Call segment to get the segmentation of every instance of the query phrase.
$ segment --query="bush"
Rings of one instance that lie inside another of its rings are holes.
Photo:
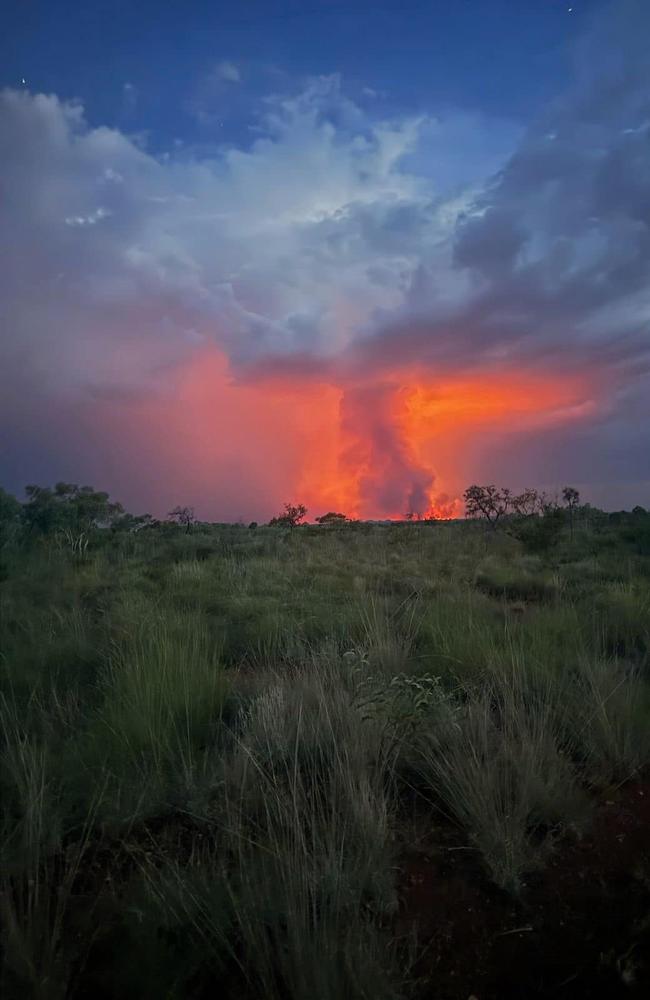
[[[564,752],[562,730],[558,719],[540,697],[526,691],[519,680],[511,682],[502,675],[495,675],[489,685],[478,691],[468,690],[454,718],[454,724],[441,732],[431,729],[423,730],[416,743],[415,768],[426,788],[442,800],[445,808],[457,819],[480,852],[495,883],[510,891],[519,891],[523,874],[539,864],[552,841],[551,835],[579,818],[585,812],[576,774]]]
[[[490,594],[512,600],[537,601],[550,599],[557,594],[557,582],[515,566],[504,566],[493,560],[489,560],[478,569],[475,576],[475,585],[480,589]]]
[[[563,510],[550,510],[539,516],[535,516],[519,519],[514,522],[511,529],[513,534],[522,542],[527,551],[535,553],[544,553],[552,549],[558,542],[561,536],[565,522],[565,516]]]

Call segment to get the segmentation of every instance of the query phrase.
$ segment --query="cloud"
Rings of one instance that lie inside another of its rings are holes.
[[[397,305],[419,250],[408,242],[421,229],[416,206],[426,209],[428,199],[417,178],[399,171],[400,158],[417,142],[418,122],[370,123],[340,93],[338,81],[319,81],[295,98],[269,101],[260,124],[261,133],[249,150],[225,148],[216,159],[200,160],[186,154],[155,157],[118,130],[87,127],[81,105],[61,103],[56,97],[4,91],[0,104],[1,127],[7,151],[3,174],[3,213],[0,236],[9,263],[0,280],[8,320],[5,350],[16,351],[51,385],[74,382],[79,387],[103,381],[125,345],[132,344],[128,378],[146,381],[167,360],[187,350],[183,332],[188,326],[224,346],[236,364],[270,353],[290,354],[297,350],[325,355],[335,353],[352,340],[376,309]],[[339,106],[341,126],[332,125],[332,109]],[[389,276],[382,287],[376,282],[379,272]],[[60,364],[46,364],[52,350]]]
[[[515,472],[530,440],[542,455],[552,439],[556,471],[566,470],[572,447],[593,458],[592,482],[630,475],[650,481],[648,432],[633,429],[650,424],[646,389],[650,362],[650,72],[640,40],[650,29],[646,5],[632,3],[590,34],[578,51],[575,84],[526,129],[459,110],[385,119],[349,99],[338,76],[316,78],[293,94],[267,95],[246,149],[224,144],[202,156],[183,146],[160,156],[119,130],[87,125],[82,106],[52,96],[7,90],[0,97],[2,149],[0,306],[3,336],[0,346],[0,411],[19,438],[26,419],[17,399],[28,397],[39,414],[108,399],[172,399],[181,372],[210,344],[224,357],[241,390],[273,371],[314,386],[319,379],[337,388],[341,476],[349,475],[355,437],[364,473],[354,486],[365,505],[402,510],[443,487],[435,457],[415,453],[392,409],[402,389],[463,372],[489,380],[494,372],[587,373],[599,393],[597,404],[561,431],[529,427],[521,443],[508,436],[505,465]],[[238,83],[238,67],[222,61],[212,73],[215,88]],[[615,36],[622,55],[614,59],[607,41]],[[205,114],[215,113],[204,94]]]
[[[94,225],[111,214],[109,210],[99,206],[98,208],[87,215],[83,216],[66,216],[64,222],[70,226],[83,226]]]
[[[231,61],[224,60],[215,67],[215,75],[220,79],[230,83],[239,83],[241,80],[241,73],[237,66]]]

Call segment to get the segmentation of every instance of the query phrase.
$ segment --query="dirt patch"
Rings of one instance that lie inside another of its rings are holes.
[[[518,1000],[537,997],[573,1000],[650,996],[650,781],[628,785],[598,804],[588,836],[566,839],[557,849],[545,869],[528,878],[522,895],[515,900],[487,882],[477,854],[455,841],[452,830],[435,831],[435,848],[424,840],[418,850],[405,857],[400,868],[400,910],[396,930],[406,936],[417,925],[420,950],[414,973],[417,979],[414,997],[442,1000]]]

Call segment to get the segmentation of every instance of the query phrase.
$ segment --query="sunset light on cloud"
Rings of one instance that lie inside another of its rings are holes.
[[[457,517],[463,488],[498,468],[516,488],[578,482],[587,497],[611,504],[625,502],[628,487],[650,500],[649,324],[650,320],[650,77],[643,39],[650,33],[648,5],[628,2],[571,13],[571,37],[545,13],[540,31],[563,32],[563,70],[525,84],[514,66],[504,67],[522,93],[495,106],[449,80],[425,87],[421,73],[410,94],[381,75],[381,59],[351,72],[352,52],[339,46],[329,65],[271,67],[259,54],[201,50],[198,70],[178,69],[188,93],[173,95],[159,75],[152,81],[116,82],[115,106],[68,74],[59,88],[53,70],[7,79],[0,95],[1,188],[0,219],[2,338],[0,344],[0,419],[5,430],[0,455],[4,483],[17,491],[29,481],[92,480],[132,506],[161,514],[182,500],[207,519],[268,519],[287,499],[306,503],[312,516],[333,509],[361,518],[403,517],[407,511]],[[164,122],[153,105],[157,85],[171,103]]]

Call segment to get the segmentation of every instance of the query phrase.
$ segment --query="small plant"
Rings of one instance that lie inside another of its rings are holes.
[[[384,681],[381,677],[371,676],[362,677],[358,683],[356,704],[364,719],[380,720],[391,729],[396,740],[407,740],[425,722],[435,726],[444,716],[445,724],[451,723],[458,708],[442,686],[440,678],[427,674],[416,676],[401,674]]]
[[[60,546],[68,549],[74,556],[81,557],[87,552],[89,541],[87,533],[83,531],[78,533],[66,528],[61,531],[57,536]]]

